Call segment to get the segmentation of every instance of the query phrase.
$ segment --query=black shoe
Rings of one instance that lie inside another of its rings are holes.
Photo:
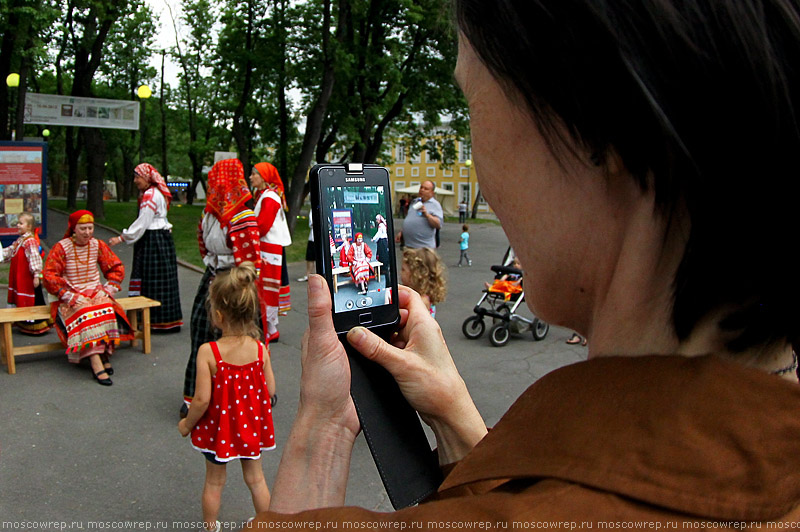
[[[96,381],[100,384],[104,386],[109,386],[113,384],[112,380],[108,377],[108,373],[106,369],[104,369],[96,373],[92,373]],[[103,374],[107,374],[107,378],[100,378],[99,375]]]
[[[105,364],[110,364],[108,354],[104,353],[105,354],[101,355],[101,360],[104,365],[104,369],[106,373],[107,373],[109,377],[113,375],[114,375],[114,369],[110,365],[106,368]]]

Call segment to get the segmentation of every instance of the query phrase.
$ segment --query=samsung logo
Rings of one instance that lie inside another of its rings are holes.
[[[346,177],[345,180],[345,182],[365,182],[366,180],[366,178],[362,177]]]

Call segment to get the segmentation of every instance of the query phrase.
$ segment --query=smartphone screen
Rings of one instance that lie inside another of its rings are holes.
[[[317,245],[318,255],[324,263],[318,265],[318,271],[324,272],[332,291],[334,321],[338,332],[358,325],[372,327],[395,322],[399,315],[395,301],[397,286],[390,187],[388,171],[384,168],[371,165],[331,166],[315,167],[318,198],[319,234],[321,240]]]

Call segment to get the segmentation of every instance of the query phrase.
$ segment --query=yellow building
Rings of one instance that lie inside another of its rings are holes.
[[[390,173],[395,211],[398,212],[400,198],[413,199],[417,194],[421,182],[429,180],[435,184],[436,198],[442,205],[446,215],[457,215],[459,202],[466,201],[469,213],[479,189],[475,171],[471,164],[469,144],[463,141],[456,141],[457,155],[453,163],[445,167],[437,158],[434,152],[424,149],[417,156],[411,156],[403,140],[399,139],[391,147],[391,156],[394,162],[386,165]],[[491,212],[487,202],[480,200],[478,214],[483,214]]]

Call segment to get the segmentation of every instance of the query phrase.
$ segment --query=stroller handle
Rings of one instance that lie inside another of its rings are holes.
[[[499,275],[509,274],[513,274],[522,275],[523,271],[519,269],[511,267],[499,265],[494,265],[489,268]]]

